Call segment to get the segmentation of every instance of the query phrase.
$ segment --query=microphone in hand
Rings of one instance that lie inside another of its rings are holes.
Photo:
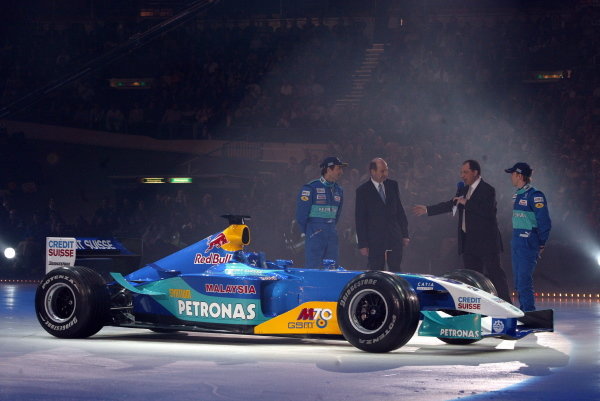
[[[459,196],[465,185],[463,181],[461,181],[457,183],[457,188],[456,192],[455,197],[459,197]],[[455,200],[454,203],[455,206],[457,204],[457,200]]]

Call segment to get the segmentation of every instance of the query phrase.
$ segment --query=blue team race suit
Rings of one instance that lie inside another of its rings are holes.
[[[513,197],[514,201],[512,221],[513,227],[513,234],[511,243],[512,249],[512,262],[515,287],[518,293],[520,308],[524,311],[535,311],[533,283],[533,275],[540,252],[540,247],[543,247],[548,239],[551,228],[551,223],[545,194],[528,184],[517,190]]]
[[[318,268],[322,267],[324,259],[338,260],[338,238],[336,224],[341,212],[343,201],[343,189],[336,183],[327,181],[322,177],[305,184],[301,189],[297,199],[296,219],[305,236],[305,252],[306,256],[305,267],[310,268]]]

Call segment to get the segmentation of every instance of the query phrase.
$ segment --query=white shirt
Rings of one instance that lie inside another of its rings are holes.
[[[482,177],[480,176],[474,183],[470,185],[467,193],[466,197],[467,201],[472,195],[472,194],[475,190],[481,181]]]
[[[372,178],[371,177],[371,181],[374,185],[376,190],[379,191],[379,187],[381,184],[383,192],[385,194],[386,194],[385,189],[383,182],[380,183],[376,181]]]
[[[481,175],[474,183],[469,186],[466,196],[467,201],[472,195],[472,194],[475,190],[481,181]],[[462,231],[466,233],[466,222],[465,224],[466,219],[465,214],[466,216],[466,207],[463,211],[462,222]]]

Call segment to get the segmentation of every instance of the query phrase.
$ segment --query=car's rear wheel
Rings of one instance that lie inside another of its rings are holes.
[[[393,274],[377,271],[370,271],[356,277],[345,286],[338,301],[337,313],[339,326],[346,340],[356,347],[364,351],[381,353],[391,351],[400,347],[407,343],[414,334],[419,321],[419,302],[415,292],[407,281],[401,277]]]
[[[36,314],[39,322],[48,333],[61,338],[81,338],[88,337],[98,332],[107,321],[109,313],[109,295],[103,278],[94,270],[84,267],[64,267],[52,270],[44,278],[37,289],[35,299]]]
[[[472,286],[497,296],[497,291],[491,280],[481,273],[470,269],[459,269],[443,274],[442,277],[452,279]],[[440,340],[452,345],[468,345],[480,341],[477,339],[461,339],[438,337]],[[456,311],[444,311],[447,313],[456,316],[466,314],[466,312]]]

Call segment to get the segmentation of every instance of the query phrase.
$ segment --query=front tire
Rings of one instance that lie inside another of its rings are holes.
[[[86,267],[64,267],[52,270],[44,278],[37,289],[35,299],[36,314],[39,322],[46,331],[54,336],[61,338],[86,338],[96,333],[106,324],[109,313],[109,294],[103,278],[95,271]]]
[[[497,291],[491,280],[481,273],[470,269],[459,269],[443,274],[442,277],[452,279],[472,286],[497,296]],[[455,345],[468,345],[480,341],[476,339],[462,339],[439,337],[437,338],[448,344]],[[467,312],[455,311],[445,311],[454,316],[465,314]]]
[[[375,271],[370,271],[357,276],[345,286],[338,301],[337,313],[339,326],[346,340],[359,349],[369,352],[380,353],[392,351],[406,344],[414,334],[418,324],[420,311],[419,302],[415,292],[408,282],[401,277],[390,273]]]
[[[497,291],[492,281],[480,272],[468,269],[459,269],[443,274],[442,277],[453,279],[472,286],[492,294],[496,296],[498,295]]]

